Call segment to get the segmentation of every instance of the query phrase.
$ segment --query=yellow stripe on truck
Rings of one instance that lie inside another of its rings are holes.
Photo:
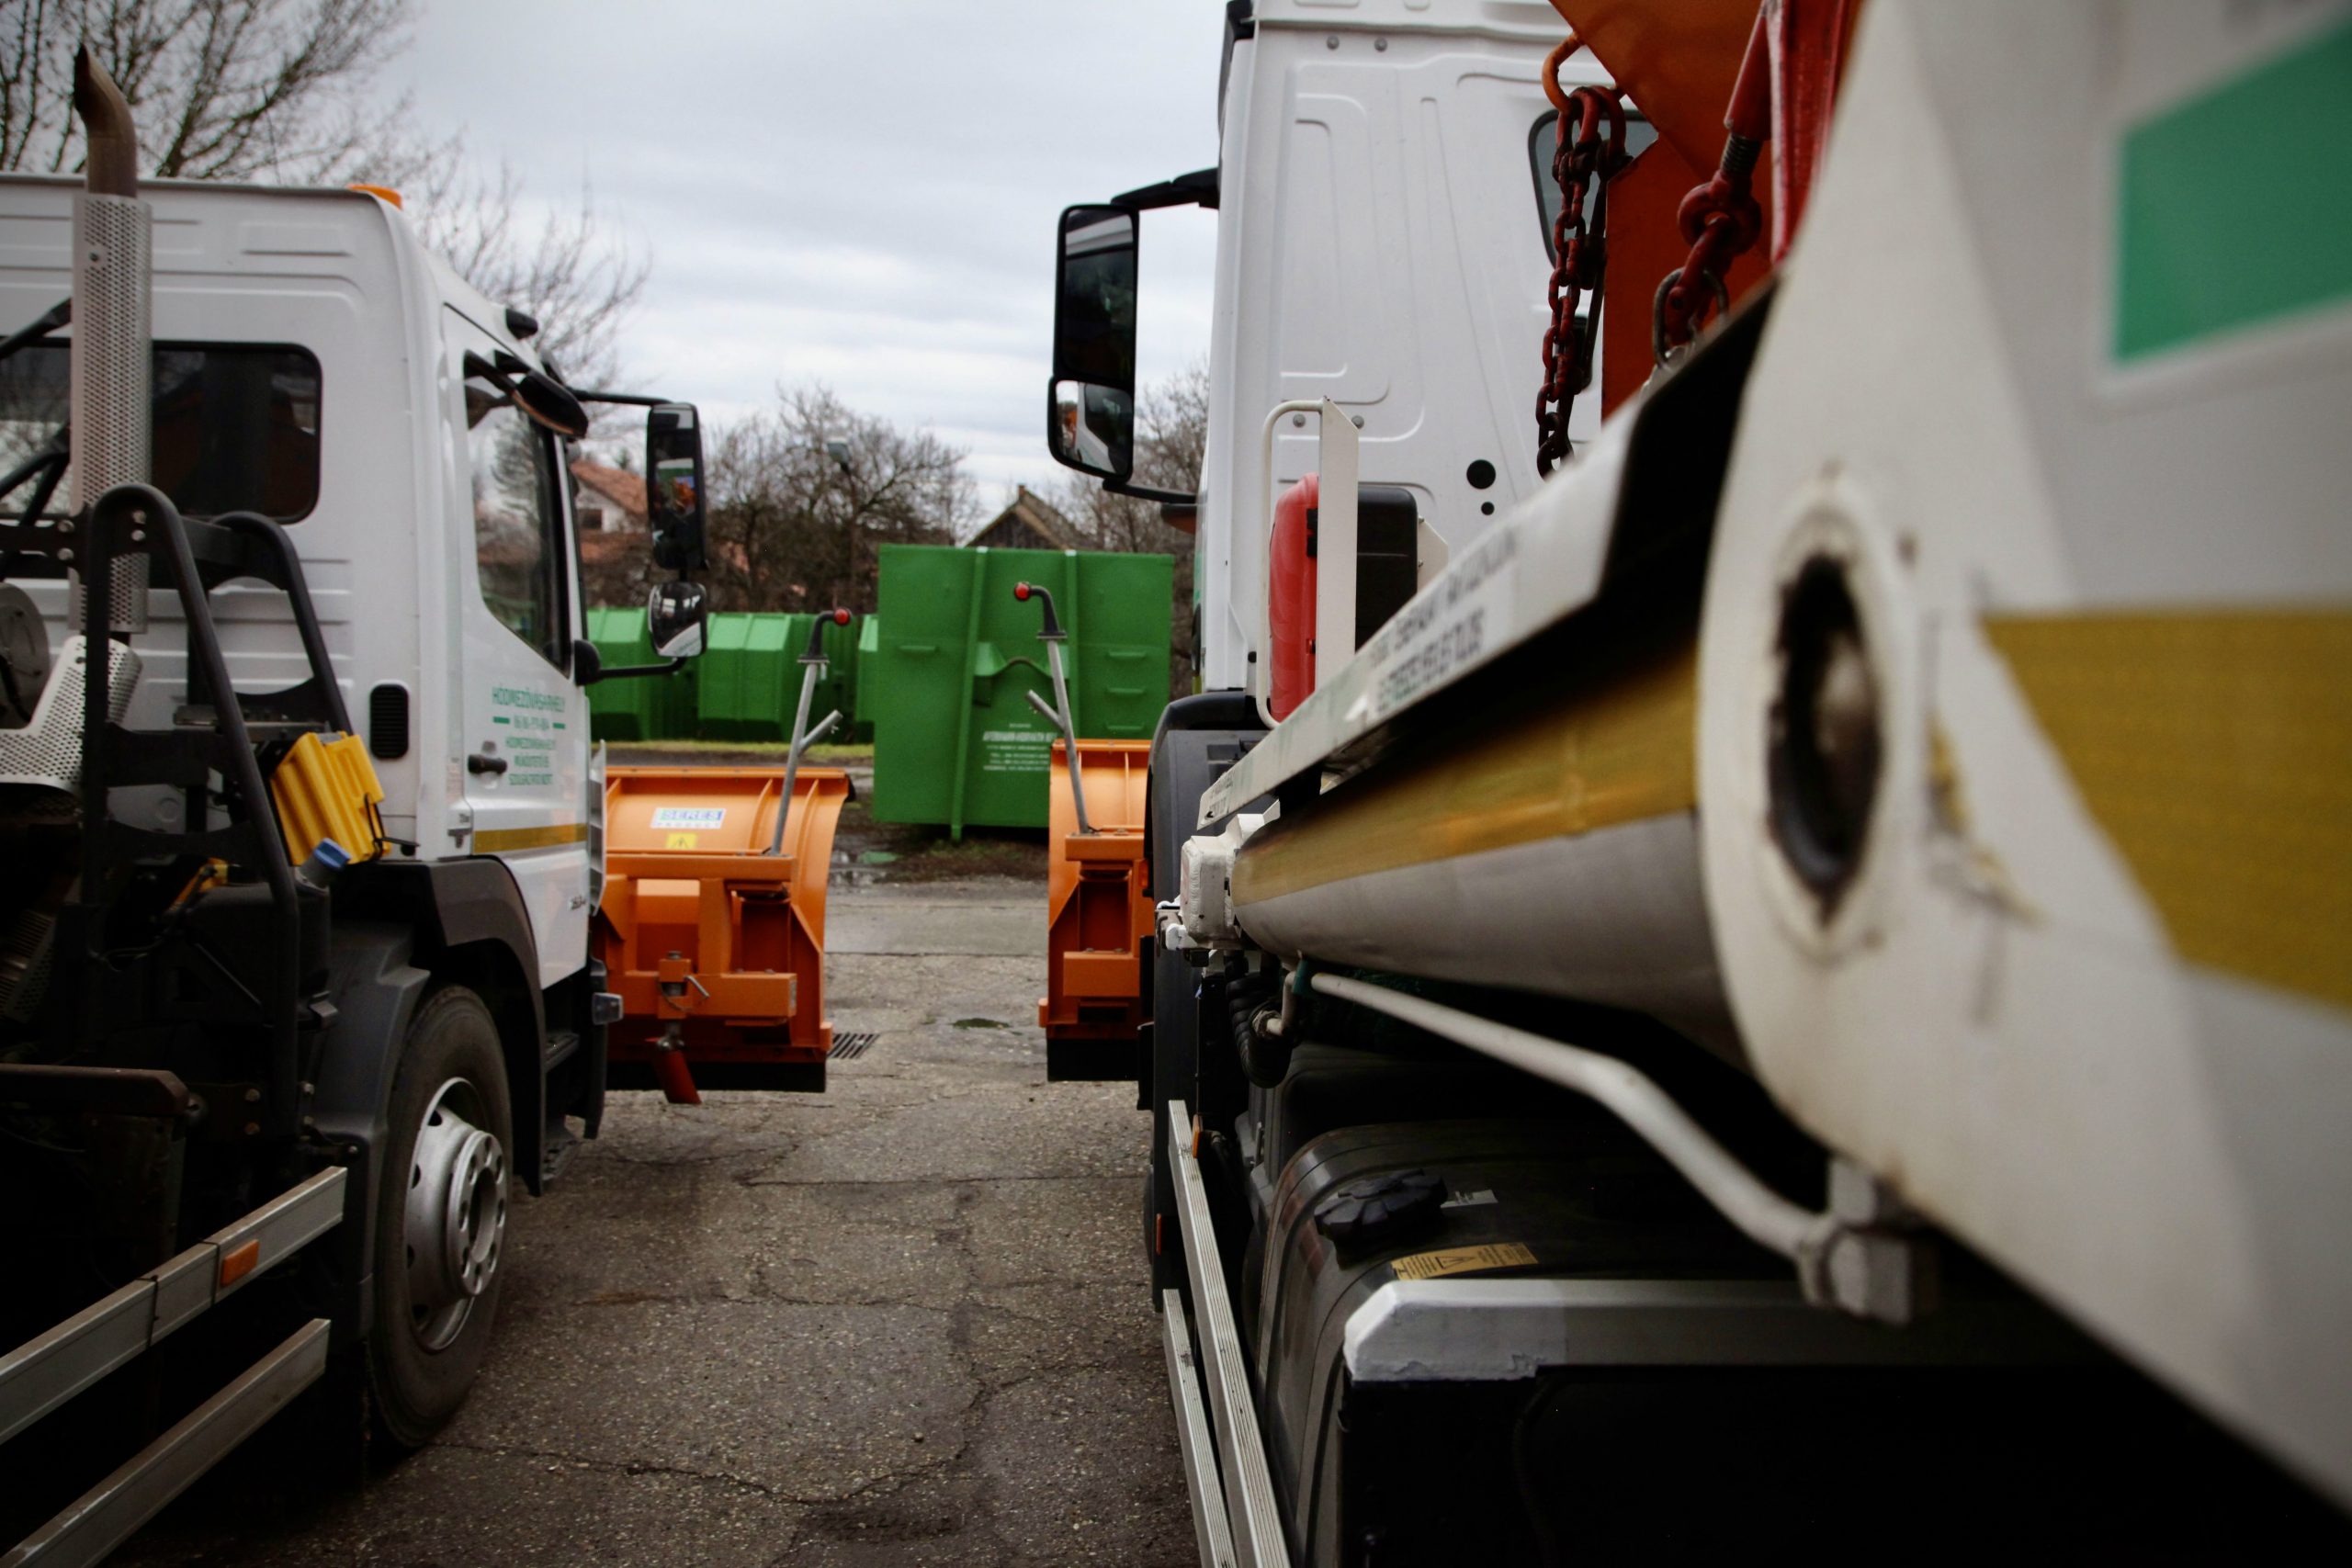
[[[1341,880],[1687,811],[1696,807],[1696,644],[1686,642],[1667,654],[1601,683],[1583,687],[1488,736],[1350,783],[1295,821],[1277,821],[1249,841],[1235,862],[1231,894],[1241,907]]]
[[[2352,611],[2270,611],[1991,615],[1983,623],[2094,816],[2149,897],[2182,958],[2343,1007],[2352,1007]]]
[[[481,830],[475,837],[474,848],[478,853],[496,853],[584,842],[590,834],[585,821],[543,827]]]

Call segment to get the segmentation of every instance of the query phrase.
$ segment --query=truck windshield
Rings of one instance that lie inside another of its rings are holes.
[[[154,481],[187,516],[213,516],[234,511],[254,511],[289,524],[308,514],[317,502],[320,470],[321,374],[316,360],[301,349],[276,346],[165,344],[154,348],[152,452]],[[52,443],[62,443],[71,411],[68,345],[62,341],[28,344],[0,362],[0,472],[7,471]]]

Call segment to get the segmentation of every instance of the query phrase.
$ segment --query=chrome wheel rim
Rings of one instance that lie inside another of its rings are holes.
[[[486,1128],[490,1119],[479,1090],[469,1079],[454,1078],[442,1085],[428,1104],[414,1139],[405,1201],[403,1232],[411,1324],[419,1343],[429,1350],[442,1350],[456,1339],[495,1274],[501,1256],[507,1214],[507,1157],[500,1140]]]

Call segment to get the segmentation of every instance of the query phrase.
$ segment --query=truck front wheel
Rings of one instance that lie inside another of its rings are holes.
[[[390,1133],[376,1213],[374,1312],[367,1344],[372,1405],[380,1435],[402,1448],[419,1447],[457,1412],[480,1370],[493,1329],[510,1191],[511,1103],[498,1030],[487,1007],[472,990],[451,986],[435,991],[420,1007],[406,1035],[388,1108]]]

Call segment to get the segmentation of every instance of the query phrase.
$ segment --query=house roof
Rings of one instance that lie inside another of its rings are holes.
[[[583,459],[577,459],[571,463],[570,469],[576,481],[585,489],[593,491],[635,519],[641,521],[648,516],[646,487],[641,476],[618,468]]]
[[[618,561],[637,551],[646,547],[642,536],[633,536],[622,531],[599,530],[582,533],[579,547],[583,566],[598,566]]]
[[[1008,525],[1023,527],[1042,540],[1046,547],[1059,549],[1080,548],[1081,542],[1069,519],[1046,501],[1019,485],[1013,501],[966,541],[967,545],[980,543]]]

